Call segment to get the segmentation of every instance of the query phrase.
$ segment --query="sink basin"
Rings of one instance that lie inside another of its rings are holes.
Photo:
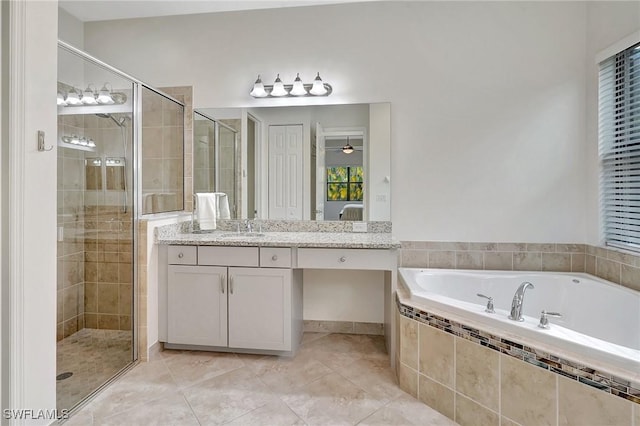
[[[265,235],[264,233],[248,232],[235,232],[231,233],[225,233],[220,235],[220,237],[225,238],[253,238],[264,237]]]

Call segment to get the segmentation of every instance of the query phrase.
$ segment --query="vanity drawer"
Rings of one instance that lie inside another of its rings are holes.
[[[291,259],[291,248],[284,248],[262,247],[260,250],[260,267],[271,267],[290,268],[292,264]]]
[[[302,248],[298,248],[297,268],[338,269],[384,270],[390,270],[394,268],[395,262],[395,252],[384,249],[344,249]]]
[[[259,256],[258,247],[231,247],[209,246],[198,246],[198,265],[231,266],[242,266],[255,267],[259,266]]]
[[[197,246],[177,245],[170,245],[168,248],[168,263],[178,265],[197,265]]]

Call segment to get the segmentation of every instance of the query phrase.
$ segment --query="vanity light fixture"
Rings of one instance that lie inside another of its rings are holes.
[[[58,91],[57,94],[57,105],[60,106],[66,106],[67,104],[64,94],[60,91]]]
[[[75,88],[72,88],[67,94],[66,101],[67,105],[80,105],[83,103],[82,102]]]
[[[252,91],[251,90],[250,95],[256,98],[260,98],[269,96],[268,95],[268,94],[265,90],[265,88],[260,77],[260,75],[258,75],[258,77],[254,84]]]
[[[57,106],[83,106],[118,105],[125,104],[127,100],[127,95],[122,92],[114,92],[111,84],[107,82],[103,86],[101,90],[97,91],[95,87],[91,82],[83,92],[72,86],[65,94],[64,88],[57,91]]]
[[[349,138],[347,135],[347,140],[345,145],[342,148],[342,152],[346,154],[350,154],[354,152],[354,148],[349,142]]]
[[[316,78],[315,78],[311,89],[309,93],[316,96],[322,96],[328,94],[327,89],[324,84],[318,72]]]
[[[284,84],[278,74],[273,85],[264,85],[259,74],[249,94],[254,98],[277,97],[292,97],[327,96],[332,93],[332,87],[330,84],[323,82],[318,73],[313,83],[308,84],[304,84],[298,73],[293,84]]]
[[[308,94],[308,91],[305,89],[301,79],[298,72],[297,75],[294,81],[293,86],[290,92],[291,95],[296,96],[303,96]]]
[[[111,90],[107,89],[107,85],[112,86],[108,83],[105,83],[99,93],[97,98],[97,102],[104,105],[110,104],[114,104],[115,103],[111,95]]]
[[[86,105],[97,105],[98,103],[95,96],[95,90],[91,89],[92,84],[89,84],[83,93],[83,95],[81,99],[82,103]]]
[[[289,93],[285,88],[279,76],[279,74],[277,74],[277,76],[270,94],[271,96],[280,97],[285,96]]]

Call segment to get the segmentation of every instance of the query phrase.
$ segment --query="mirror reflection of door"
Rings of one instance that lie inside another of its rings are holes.
[[[303,220],[303,182],[304,178],[303,161],[303,125],[273,125],[269,126],[268,148],[269,152],[268,169],[269,173],[268,178],[269,203],[268,210],[270,219]]]

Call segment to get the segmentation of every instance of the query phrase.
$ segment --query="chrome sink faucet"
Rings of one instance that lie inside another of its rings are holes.
[[[513,298],[511,308],[509,319],[516,321],[524,321],[522,314],[522,310],[524,298],[525,293],[528,288],[534,289],[534,285],[529,282],[522,282],[516,291]]]

